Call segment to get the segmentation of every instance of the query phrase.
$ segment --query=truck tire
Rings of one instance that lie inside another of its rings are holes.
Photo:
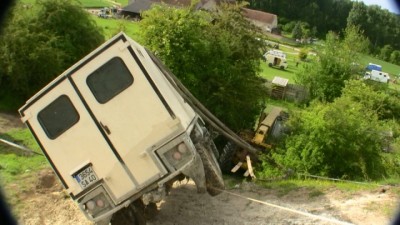
[[[113,215],[111,221],[111,225],[146,225],[146,219],[144,211],[144,204],[140,201],[136,201],[132,203],[127,207],[120,210]]]
[[[213,153],[212,149],[206,148],[203,143],[199,143],[195,145],[198,152],[203,163],[204,171],[205,171],[206,185],[207,191],[211,196],[215,196],[221,193],[224,188],[225,188],[224,181],[223,179],[221,170],[215,157]]]
[[[233,158],[235,154],[238,149],[238,146],[233,143],[229,141],[224,147],[220,155],[219,162],[220,167],[222,171],[222,172],[226,173],[230,173],[230,172],[234,165],[233,164]]]

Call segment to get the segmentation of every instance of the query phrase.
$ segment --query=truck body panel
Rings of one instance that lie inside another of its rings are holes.
[[[74,200],[78,201],[79,205],[89,219],[96,221],[111,217],[113,213],[130,203],[150,188],[157,188],[181,173],[198,175],[199,187],[204,188],[204,171],[191,136],[196,137],[196,141],[200,141],[205,132],[195,111],[186,103],[149,55],[151,53],[121,32],[99,47],[63,73],[35,95],[19,110],[22,118],[31,131],[63,185]],[[91,209],[93,200],[106,202],[101,209]],[[196,171],[189,169],[194,167]]]

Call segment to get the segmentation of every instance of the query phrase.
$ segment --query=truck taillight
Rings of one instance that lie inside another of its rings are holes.
[[[189,149],[187,145],[183,142],[181,142],[181,143],[163,153],[162,158],[169,164],[176,169],[178,169],[185,165],[188,162],[193,158],[193,153]]]
[[[97,195],[83,204],[84,206],[85,211],[89,214],[94,218],[112,209],[113,208],[111,203],[107,200],[106,196],[102,192]]]

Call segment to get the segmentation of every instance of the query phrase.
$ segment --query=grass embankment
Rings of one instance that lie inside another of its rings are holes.
[[[373,191],[387,188],[391,187],[394,193],[398,196],[400,196],[400,189],[398,186],[394,186],[394,183],[398,184],[399,180],[396,181],[392,180],[388,181],[370,182],[364,182],[360,183],[340,181],[319,180],[310,178],[311,179],[305,178],[300,177],[296,179],[268,180],[258,179],[254,182],[259,186],[267,189],[271,189],[276,192],[278,197],[282,197],[288,194],[293,191],[297,191],[301,189],[305,189],[308,190],[309,196],[310,198],[315,197],[326,194],[334,190],[339,190],[345,193],[351,194],[366,191]],[[226,184],[227,189],[235,188],[239,184],[247,181],[239,176],[233,175],[224,175],[224,179]]]
[[[377,64],[382,66],[382,71],[385,72],[389,73],[391,76],[391,78],[393,78],[398,75],[400,75],[400,66],[384,61],[378,59],[368,55],[361,55],[360,59],[359,61],[361,65],[363,65],[367,66],[369,64],[367,63],[372,63]]]
[[[99,27],[101,27],[103,31],[103,34],[106,40],[112,37],[121,31],[123,31],[130,37],[137,41],[139,38],[139,23],[131,20],[123,19],[112,19],[114,18],[107,19],[101,18],[94,15],[93,14],[93,18]]]
[[[19,208],[24,204],[22,201],[21,195],[30,191],[34,186],[36,182],[38,171],[50,167],[44,156],[35,154],[30,154],[21,150],[11,147],[0,142],[0,185],[5,193],[7,201],[13,209],[15,214],[18,214]],[[36,152],[40,152],[39,147],[34,139],[28,129],[16,129],[0,135],[1,138],[23,145]]]

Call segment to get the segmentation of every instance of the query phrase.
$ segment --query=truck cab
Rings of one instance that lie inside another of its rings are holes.
[[[136,212],[135,207],[158,202],[165,196],[168,185],[183,175],[194,180],[199,192],[208,192],[213,195],[218,194],[224,186],[220,170],[212,150],[215,147],[202,120],[192,107],[186,103],[171,82],[167,79],[161,63],[147,50],[124,34],[120,33],[99,47],[56,78],[30,99],[19,110],[22,120],[29,128],[64,187],[71,197],[78,205],[87,218],[99,224],[120,224],[112,220],[122,209],[131,207]],[[132,224],[143,224],[139,218],[132,218]]]

